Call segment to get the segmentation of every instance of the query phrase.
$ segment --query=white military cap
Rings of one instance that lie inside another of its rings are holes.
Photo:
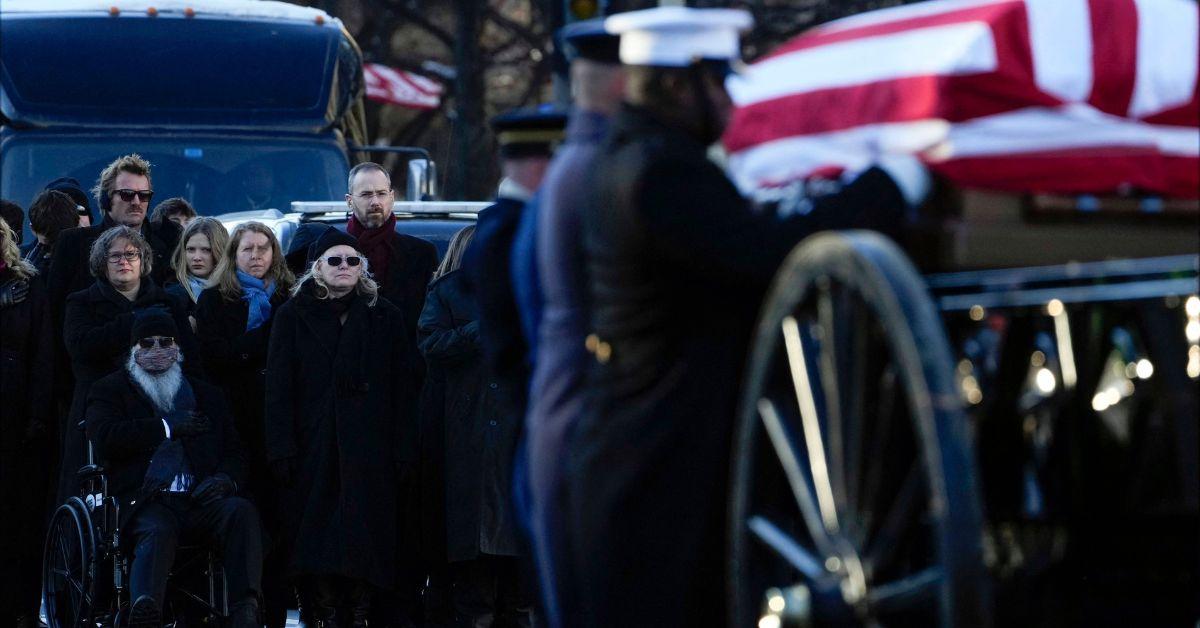
[[[737,60],[740,56],[739,33],[747,30],[753,25],[753,19],[748,11],[737,9],[700,9],[676,6],[667,6],[612,15],[605,20],[605,27],[609,32],[620,36],[620,61],[627,65],[685,67],[699,59],[716,60]]]

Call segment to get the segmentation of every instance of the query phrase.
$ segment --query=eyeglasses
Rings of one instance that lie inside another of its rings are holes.
[[[393,192],[389,188],[388,190],[364,191],[356,195],[359,198],[363,200],[370,200],[377,196],[381,198],[385,198]]]
[[[175,345],[175,338],[168,336],[155,336],[151,337],[143,338],[138,341],[139,348],[150,349],[155,347],[156,345],[162,348],[169,348]]]
[[[134,200],[135,196],[143,202],[149,203],[153,196],[154,192],[151,190],[118,189],[113,192],[120,197],[123,202],[131,202]]]
[[[331,266],[336,267],[340,266],[344,260],[349,267],[356,267],[360,265],[362,258],[358,256],[330,256],[324,259],[326,263]]]
[[[118,264],[123,260],[131,263],[139,260],[141,256],[140,251],[132,250],[121,253],[112,253],[107,256],[107,259],[110,264]]]

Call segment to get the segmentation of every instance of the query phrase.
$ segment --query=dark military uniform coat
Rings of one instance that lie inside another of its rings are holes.
[[[569,497],[574,562],[585,597],[583,615],[567,622],[575,626],[708,625],[724,615],[724,529],[730,442],[737,395],[755,316],[771,276],[795,243],[817,229],[897,224],[905,206],[896,186],[883,172],[873,169],[838,196],[818,203],[810,214],[784,219],[752,213],[724,173],[706,157],[706,147],[687,135],[660,122],[647,111],[627,106],[619,113],[597,166],[598,196],[583,210],[593,329],[602,341],[597,355],[608,359],[593,370],[594,403],[572,436]]]

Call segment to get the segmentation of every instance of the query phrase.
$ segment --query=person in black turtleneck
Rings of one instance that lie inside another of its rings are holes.
[[[83,420],[88,391],[95,381],[119,369],[128,350],[128,341],[135,312],[150,309],[159,310],[172,315],[180,329],[177,340],[184,355],[199,356],[198,346],[187,319],[186,306],[181,300],[166,293],[150,277],[153,265],[150,246],[138,231],[126,226],[117,226],[101,234],[92,245],[88,258],[88,265],[95,279],[91,287],[71,294],[67,299],[64,315],[64,339],[70,358],[75,381],[73,397],[62,438],[61,462],[57,504],[78,492],[76,472],[85,462],[85,440],[77,425]],[[201,373],[199,359],[184,361],[183,368],[190,376]]]
[[[369,276],[369,264],[356,239],[338,230],[328,230],[309,249],[310,267],[293,288],[293,297],[276,311],[268,348],[266,390],[266,456],[295,524],[287,529],[291,551],[287,572],[303,590],[312,591],[312,614],[318,626],[366,625],[374,593],[394,589],[397,578],[397,499],[411,474],[416,452],[416,409],[419,358],[404,326],[404,316],[398,308],[379,295],[379,287]]]

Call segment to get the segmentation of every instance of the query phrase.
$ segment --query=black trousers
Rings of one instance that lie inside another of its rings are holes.
[[[505,627],[513,626],[528,627],[533,625],[533,598],[527,586],[526,574],[522,573],[521,559],[514,557],[482,556],[473,560],[450,563],[452,605],[453,604],[456,628],[488,628],[492,626]]]
[[[263,556],[259,517],[254,507],[248,500],[236,496],[223,498],[204,507],[185,495],[164,494],[159,499],[143,505],[125,526],[126,541],[133,550],[130,583],[131,601],[150,594],[161,604],[164,600],[167,578],[181,539],[207,544],[221,556],[231,605],[260,594]]]

